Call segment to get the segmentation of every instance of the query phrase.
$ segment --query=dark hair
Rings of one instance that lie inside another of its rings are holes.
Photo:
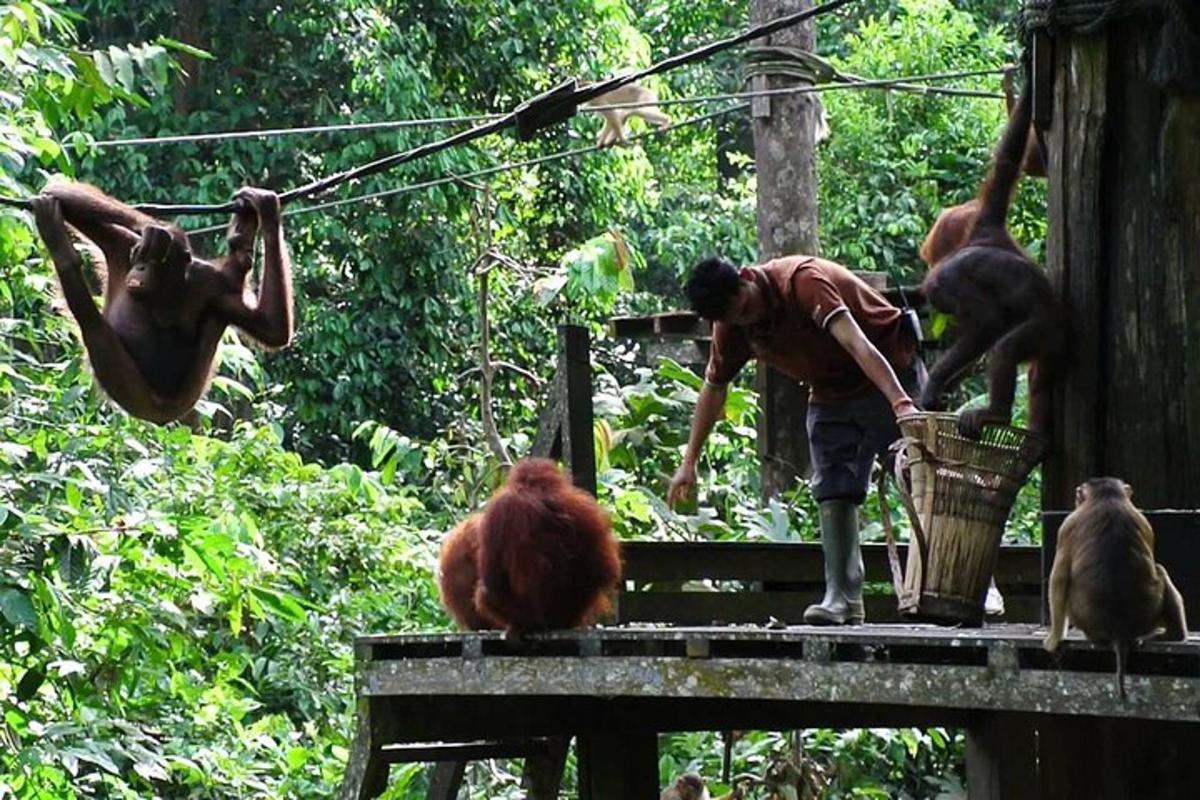
[[[696,264],[686,285],[685,290],[692,309],[700,316],[711,321],[721,320],[729,309],[741,288],[741,280],[737,268],[725,260],[713,256]]]

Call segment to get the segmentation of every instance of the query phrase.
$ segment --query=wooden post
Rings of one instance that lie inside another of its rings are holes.
[[[556,800],[559,796],[562,780],[570,743],[570,737],[559,737],[546,740],[543,752],[526,756],[522,783],[527,792],[527,800]]]
[[[559,329],[559,364],[565,378],[565,418],[563,422],[563,460],[569,468],[576,485],[595,495],[596,489],[596,472],[589,333],[585,327],[577,325],[561,325]]]
[[[468,761],[453,761],[451,762],[435,762],[425,800],[455,800],[458,795]]]
[[[1134,487],[1136,503],[1148,508],[1200,508],[1200,352],[1200,98],[1169,92],[1155,84],[1152,77],[1160,34],[1158,21],[1152,17],[1126,17],[1096,35],[1084,36],[1065,32],[1055,40],[1052,120],[1047,135],[1049,158],[1049,231],[1046,262],[1071,319],[1072,349],[1056,387],[1052,454],[1044,467],[1043,504],[1046,509],[1070,509],[1075,484],[1098,475],[1120,476]]]
[[[1006,800],[1018,798],[1032,799],[1029,789],[1037,768],[1036,732],[1031,716],[1006,713],[982,714],[978,722],[967,728],[966,757],[967,796],[972,800]]]
[[[592,385],[590,359],[590,343],[587,329],[577,325],[560,325],[558,329],[558,355],[556,373],[539,424],[532,449],[534,456],[560,459],[570,470],[574,483],[594,495],[596,491],[596,474],[593,426]]]
[[[340,792],[340,800],[368,800],[383,793],[387,785],[389,765],[381,756],[379,750],[380,742],[388,740],[383,729],[392,727],[376,715],[370,698],[362,696],[356,679],[356,690],[358,694],[356,720],[356,732]]]
[[[758,244],[761,260],[799,253],[816,253],[818,249],[817,226],[817,190],[814,137],[817,104],[811,95],[794,94],[755,98],[752,103],[757,189]],[[759,364],[756,383],[760,396],[758,437],[764,499],[791,487],[797,478],[809,473],[810,463],[806,431],[808,389],[778,371]],[[751,0],[751,21],[755,24],[810,8],[811,0]],[[785,29],[755,43],[796,47],[810,51],[814,48],[813,24],[808,22]],[[799,84],[800,80],[791,76],[773,75],[754,77],[753,89],[780,88]]]
[[[579,765],[579,792],[581,800],[627,800],[657,797],[659,792],[657,735],[652,732],[630,732],[618,735],[591,735],[577,737],[577,749]]]

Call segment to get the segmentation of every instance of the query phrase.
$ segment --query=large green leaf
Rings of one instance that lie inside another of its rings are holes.
[[[38,631],[38,617],[35,609],[28,595],[20,588],[9,586],[0,589],[0,612],[9,623],[15,627],[20,627],[33,632]]]

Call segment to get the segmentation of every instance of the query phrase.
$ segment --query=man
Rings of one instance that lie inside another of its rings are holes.
[[[903,313],[842,266],[813,256],[789,256],[739,270],[724,260],[711,258],[697,264],[685,288],[694,311],[714,323],[711,352],[683,460],[668,488],[668,502],[673,506],[688,495],[696,482],[696,465],[707,436],[723,411],[728,385],[747,361],[755,357],[811,387],[807,426],[813,469],[812,489],[820,507],[820,523],[825,565],[826,592],[822,601],[806,609],[803,620],[810,624],[860,624],[863,620],[863,566],[858,537],[858,507],[865,499],[874,458],[886,456],[888,446],[900,436],[894,417],[918,411],[909,396],[918,391],[918,373],[924,371],[916,352],[916,338]]]

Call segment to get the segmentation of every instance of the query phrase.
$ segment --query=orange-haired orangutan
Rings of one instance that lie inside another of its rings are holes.
[[[938,259],[922,285],[922,292],[934,309],[954,316],[959,333],[953,345],[929,372],[929,379],[917,404],[930,411],[941,407],[942,395],[962,378],[968,366],[988,352],[989,401],[986,407],[963,412],[959,420],[960,432],[977,439],[986,423],[1010,423],[1018,364],[1034,361],[1030,384],[1030,421],[1033,428],[1043,430],[1048,412],[1050,372],[1060,353],[1064,338],[1063,313],[1044,270],[1030,260],[1009,234],[1006,223],[1013,188],[1020,174],[1028,139],[1031,114],[1031,94],[1028,85],[1012,114],[998,147],[991,171],[980,190],[976,219],[961,245],[947,255],[935,254]]]
[[[932,268],[951,254],[964,246],[976,220],[980,205],[979,199],[973,199],[964,203],[943,209],[920,247],[919,254],[928,267]],[[1022,162],[1022,170],[1025,175],[1045,178],[1047,174],[1044,156],[1036,131],[1031,124],[1027,135]],[[1006,106],[1010,120],[1015,113],[1018,102],[1014,93],[1011,70],[1004,74],[1004,90]]]
[[[608,594],[617,587],[621,570],[619,548],[606,515],[590,494],[572,485],[554,461],[528,458],[513,467],[504,486],[493,495],[483,512],[465,519],[447,538],[440,557],[439,582],[443,603],[462,629],[503,629],[513,635],[526,631],[575,628],[589,623],[609,609]]]
[[[268,347],[286,347],[293,334],[291,269],[283,237],[278,196],[267,190],[246,187],[237,193],[238,206],[229,229],[227,257],[212,262],[193,256],[185,232],[173,226],[167,226],[85,183],[52,183],[32,203],[38,229],[52,257],[66,303],[77,322],[98,383],[113,400],[132,415],[161,425],[177,419],[191,410],[207,388],[223,331],[232,324]],[[84,276],[82,260],[71,239],[67,223],[94,244],[104,254],[104,308],[98,310]],[[261,227],[265,263],[257,299],[245,297],[246,278],[253,264],[255,236]]]

